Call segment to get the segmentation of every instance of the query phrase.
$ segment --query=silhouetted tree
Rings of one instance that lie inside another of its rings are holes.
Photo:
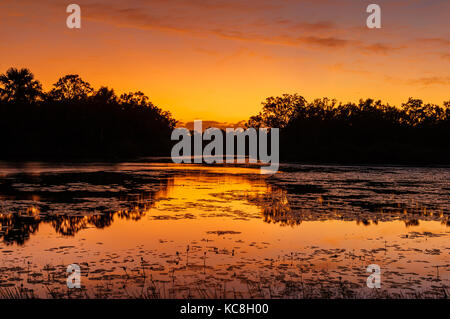
[[[444,104],[445,120],[448,121],[450,121],[450,100],[448,101],[446,101],[442,104]]]
[[[431,124],[435,124],[441,120],[445,117],[445,110],[437,105],[431,104],[424,104],[422,100],[418,99],[409,98],[408,102],[401,105],[407,117],[408,124],[413,126]]]
[[[280,97],[269,97],[262,103],[263,109],[258,115],[250,118],[247,124],[248,127],[271,127],[284,128],[289,122],[292,119],[297,115],[300,110],[306,106],[306,100],[301,96],[297,94],[285,94]]]
[[[126,93],[121,95],[119,101],[120,104],[125,105],[129,107],[153,107],[153,105],[149,100],[148,96],[146,96],[143,92],[137,91],[139,92],[134,92]]]
[[[42,87],[39,81],[35,80],[32,72],[28,69],[24,68],[20,69],[14,68],[9,68],[5,74],[0,75],[0,95],[1,99],[7,102],[11,102],[32,103],[36,101],[42,94]]]
[[[96,103],[98,103],[113,104],[117,102],[117,97],[114,91],[114,89],[110,89],[107,87],[101,87],[98,91],[97,90],[93,96],[92,95],[92,100]]]
[[[51,99],[55,100],[80,101],[85,101],[91,95],[94,90],[88,82],[83,81],[79,75],[66,75],[58,80],[54,85],[54,88],[50,91],[49,95]]]
[[[143,92],[123,94],[119,99],[112,88],[102,87],[95,92],[90,84],[76,75],[68,75],[59,79],[50,92],[46,94],[44,99],[33,101],[31,95],[15,94],[9,92],[24,92],[22,88],[30,85],[8,86],[20,89],[7,91],[8,98],[0,101],[0,143],[2,147],[0,158],[29,160],[34,159],[89,159],[93,158],[110,159],[128,157],[157,155],[162,156],[170,154],[171,142],[170,135],[176,123],[171,114],[154,105]],[[9,72],[10,77],[4,76],[6,83],[13,82],[9,78],[17,79],[15,72]],[[13,102],[15,107],[9,107]]]
[[[450,101],[444,103],[443,107],[411,98],[399,108],[371,99],[360,100],[358,104],[352,103],[343,104],[328,98],[318,99],[308,102],[298,95],[294,94],[268,98],[263,104],[263,110],[257,115],[250,118],[247,127],[258,127],[262,126],[280,128],[280,144],[281,158],[286,161],[340,162],[367,163],[442,163],[450,163]]]

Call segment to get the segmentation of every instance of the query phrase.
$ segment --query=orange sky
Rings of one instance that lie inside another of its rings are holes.
[[[127,1],[109,0],[2,0],[0,4],[0,73],[12,66],[30,68],[47,90],[61,76],[72,73],[79,74],[97,88],[101,85],[113,87],[118,93],[141,90],[157,105],[172,112],[177,120],[188,121],[196,119],[235,122],[246,119],[260,110],[260,104],[266,97],[286,93],[298,93],[309,99],[327,96],[346,102],[368,97],[378,98],[397,105],[412,96],[438,104],[450,99],[450,0],[281,0],[277,1],[257,0],[131,0]],[[368,29],[365,25],[367,4],[376,2],[382,7],[382,29]],[[72,31],[66,27],[66,7],[71,3],[80,4],[82,11],[82,29]]]

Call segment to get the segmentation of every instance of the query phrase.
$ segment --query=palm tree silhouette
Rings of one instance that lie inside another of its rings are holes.
[[[5,74],[0,75],[0,95],[1,99],[8,102],[13,102],[32,103],[42,96],[42,86],[40,82],[34,79],[34,75],[29,69],[25,68],[20,69],[14,68],[9,68]]]

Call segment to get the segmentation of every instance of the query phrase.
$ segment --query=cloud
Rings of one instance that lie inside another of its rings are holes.
[[[84,18],[90,20],[118,27],[142,30],[152,30],[175,33],[201,38],[212,37],[229,40],[280,46],[295,46],[307,48],[328,50],[353,47],[358,53],[387,55],[399,49],[398,47],[381,43],[367,44],[357,34],[354,27],[344,26],[345,22],[332,20],[328,14],[310,18],[305,12],[312,9],[320,11],[336,3],[328,0],[317,1],[305,0],[301,1],[293,0],[287,0],[280,2],[265,0],[250,0],[246,1],[236,0],[171,0],[169,4],[168,0],[132,0],[125,2],[117,0],[85,0],[80,3]],[[61,4],[56,0],[42,0],[46,5],[60,10]],[[445,43],[450,41],[439,38],[424,38],[419,41],[433,43]],[[298,18],[291,13],[300,9]],[[342,6],[350,6],[352,2],[348,1]]]
[[[260,34],[255,34],[245,33],[238,31],[233,31],[216,29],[211,31],[216,36],[226,39],[250,42],[255,42],[265,44],[289,46],[300,46],[304,45],[327,48],[335,48],[344,47],[352,43],[356,43],[354,41],[335,37],[306,36],[301,37],[290,35],[282,35],[264,36]]]
[[[219,1],[206,2],[198,0],[176,0],[174,4],[168,7],[166,0],[157,0],[152,2],[134,1],[134,6],[123,7],[123,4],[109,4],[97,3],[86,6],[86,15],[88,19],[121,27],[148,30],[157,30],[165,32],[174,32],[202,38],[210,36],[228,40],[282,46],[294,46],[327,50],[354,47],[359,53],[387,55],[402,48],[397,46],[382,43],[368,44],[354,36],[354,29],[338,25],[332,21],[322,19],[315,21],[308,19],[301,21],[288,16],[285,11],[279,10],[282,5],[274,5],[264,1],[242,3],[234,1],[227,2]],[[286,1],[285,7],[290,4]]]
[[[333,37],[328,37],[324,38],[312,36],[307,36],[309,37],[305,37],[299,38],[300,43],[303,43],[315,45],[323,47],[333,48],[342,47],[346,46],[351,43],[355,43],[354,41],[350,40]]]
[[[157,0],[150,2],[135,1],[133,6],[127,3],[127,7],[112,3],[107,5],[99,2],[92,4],[83,5],[85,17],[89,20],[114,25],[118,27],[181,33],[199,37],[214,36],[224,39],[239,41],[254,42],[265,44],[289,46],[310,46],[326,48],[338,48],[346,46],[355,41],[332,35],[340,29],[334,23],[326,20],[314,21],[302,21],[280,18],[273,19],[262,14],[255,14],[259,11],[270,12],[278,7],[261,1],[253,2],[251,15],[246,13],[250,6],[237,2],[214,1],[208,4],[203,1],[185,0],[176,0],[174,5],[168,6],[166,1]],[[190,5],[195,7],[188,10],[183,8]],[[223,11],[235,11],[231,15]],[[142,3],[142,7],[136,5]]]
[[[303,46],[329,49],[334,48],[341,48],[358,42],[333,35],[340,28],[332,22],[323,20],[315,22],[304,21],[300,22],[281,18],[273,20],[259,16],[249,15],[244,20],[241,16],[247,8],[236,2],[225,4],[220,1],[207,5],[191,0],[177,0],[176,3],[182,6],[168,6],[166,2],[158,0],[151,2],[151,6],[141,7],[134,7],[118,5],[106,5],[102,3],[86,4],[82,7],[86,19],[113,25],[117,27],[180,33],[196,37],[214,36],[223,39],[272,45],[291,46]],[[207,14],[190,9],[188,14],[181,7],[191,4],[203,10],[214,11]],[[233,10],[240,14],[235,16],[223,14],[222,8]],[[268,10],[267,5],[257,4],[257,10]],[[143,1],[135,1],[135,4]]]
[[[374,44],[366,45],[362,45],[361,47],[361,51],[366,54],[376,54],[387,55],[395,51],[405,48],[404,46],[400,47],[398,47],[386,44],[380,43],[376,43]]]
[[[316,22],[299,22],[295,23],[290,26],[289,27],[290,30],[295,31],[300,31],[302,32],[307,31],[311,32],[322,31],[329,31],[337,28],[336,24],[334,22],[328,21],[318,21]],[[292,21],[284,19],[282,24],[288,24],[292,23]]]
[[[424,44],[437,45],[446,46],[450,46],[450,40],[443,38],[418,38],[417,41]]]
[[[411,84],[427,86],[436,85],[450,85],[450,76],[431,76],[429,77],[424,77],[416,79],[410,80]]]

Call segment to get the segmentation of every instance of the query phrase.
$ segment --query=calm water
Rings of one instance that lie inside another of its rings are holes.
[[[449,293],[450,275],[449,215],[450,209],[450,168],[356,167],[284,165],[281,173],[271,177],[260,175],[257,167],[184,166],[164,163],[142,163],[67,165],[31,163],[18,165],[0,163],[0,297],[12,292],[21,296],[33,295],[45,298],[72,297],[107,298],[239,298],[243,297],[280,298],[421,297],[441,298]],[[66,266],[76,263],[82,268],[82,290],[69,290],[66,285]],[[367,267],[370,263],[380,265],[382,273],[381,289],[373,290],[366,287]]]

